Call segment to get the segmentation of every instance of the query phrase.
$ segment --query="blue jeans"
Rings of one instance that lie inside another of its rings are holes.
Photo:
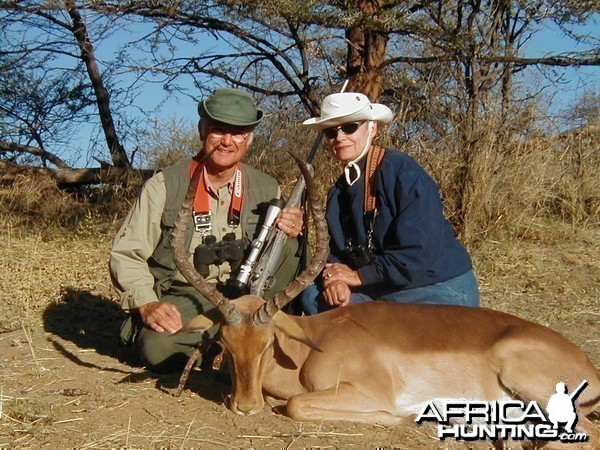
[[[476,279],[472,270],[449,280],[422,287],[397,291],[380,295],[365,293],[351,293],[350,303],[357,303],[378,300],[403,303],[420,303],[454,305],[475,307],[479,306],[479,293]],[[322,293],[322,287],[314,284],[304,290],[300,297],[300,301],[304,313],[308,315],[319,313],[333,308],[324,299]]]

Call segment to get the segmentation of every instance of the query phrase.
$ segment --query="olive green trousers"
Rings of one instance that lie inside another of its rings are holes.
[[[133,349],[147,367],[158,372],[171,372],[183,369],[196,348],[213,339],[218,331],[219,323],[202,333],[184,333],[172,334],[168,332],[158,333],[143,324],[138,313],[132,313],[125,321],[122,326],[120,336],[122,345]],[[214,308],[214,306],[194,288],[188,285],[172,287],[168,292],[162,294],[159,300],[171,303],[178,308],[182,316],[182,321],[184,325],[197,316]],[[286,244],[276,271],[275,282],[264,292],[264,298],[269,299],[284,288],[297,274],[300,264],[300,257],[297,253],[298,245],[296,240],[290,239]],[[201,364],[202,359],[199,357],[197,364]]]
[[[182,333],[172,334],[168,332],[159,333],[144,325],[138,314],[134,313],[127,318],[121,328],[121,343],[126,346],[133,346],[144,364],[150,369],[161,373],[177,371],[183,369],[196,348],[212,339],[218,331],[219,324],[202,333]],[[175,305],[180,311],[184,325],[200,314],[214,308],[212,304],[192,288],[177,292],[173,292],[162,296],[160,300]],[[202,361],[200,356],[197,365]]]

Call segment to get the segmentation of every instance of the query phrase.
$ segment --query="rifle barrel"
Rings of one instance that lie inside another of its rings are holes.
[[[574,400],[588,384],[588,382],[587,380],[583,380],[580,384],[573,392],[570,396],[571,400]]]
[[[288,237],[280,229],[274,228],[270,235],[269,242],[263,244],[262,253],[258,262],[254,267],[253,272],[254,278],[250,280],[251,293],[262,296],[267,280],[274,275],[274,269],[279,257],[283,250]],[[301,205],[305,184],[304,177],[301,175],[293,189],[287,202],[285,207],[298,207]],[[317,153],[323,142],[324,137],[323,133],[319,133],[306,159],[306,164],[312,166]],[[341,89],[340,93],[344,93],[350,81],[346,80]],[[306,239],[303,244],[306,245]]]

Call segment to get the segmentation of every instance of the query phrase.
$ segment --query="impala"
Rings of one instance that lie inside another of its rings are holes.
[[[379,302],[353,304],[317,315],[300,317],[286,315],[281,309],[312,282],[321,269],[328,252],[328,234],[323,209],[309,172],[300,165],[306,181],[316,229],[316,250],[310,265],[284,290],[268,302],[251,294],[232,300],[224,297],[194,269],[183,246],[183,234],[190,220],[195,188],[193,179],[171,239],[177,267],[193,286],[216,306],[214,310],[194,318],[183,330],[201,332],[216,323],[221,323],[219,338],[228,358],[232,380],[232,390],[229,407],[235,414],[248,415],[258,413],[264,406],[263,393],[287,401],[287,414],[295,420],[346,420],[371,423],[397,424],[405,417],[418,414],[429,401],[451,399],[462,400],[503,401],[519,399],[525,402],[534,401],[545,407],[558,382],[562,382],[573,389],[585,379],[589,383],[575,401],[579,418],[577,429],[588,434],[590,448],[597,448],[599,432],[587,416],[600,406],[600,374],[580,348],[553,330],[508,314],[484,308]]]

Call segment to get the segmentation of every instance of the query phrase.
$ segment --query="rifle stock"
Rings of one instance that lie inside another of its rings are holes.
[[[251,293],[262,297],[267,281],[272,280],[278,262],[283,251],[288,238],[284,232],[277,228],[273,228],[265,246],[261,257],[254,269],[250,284],[250,291]],[[306,182],[301,174],[284,207],[291,207],[298,208],[301,204]],[[313,172],[311,163],[307,162],[310,171]]]

